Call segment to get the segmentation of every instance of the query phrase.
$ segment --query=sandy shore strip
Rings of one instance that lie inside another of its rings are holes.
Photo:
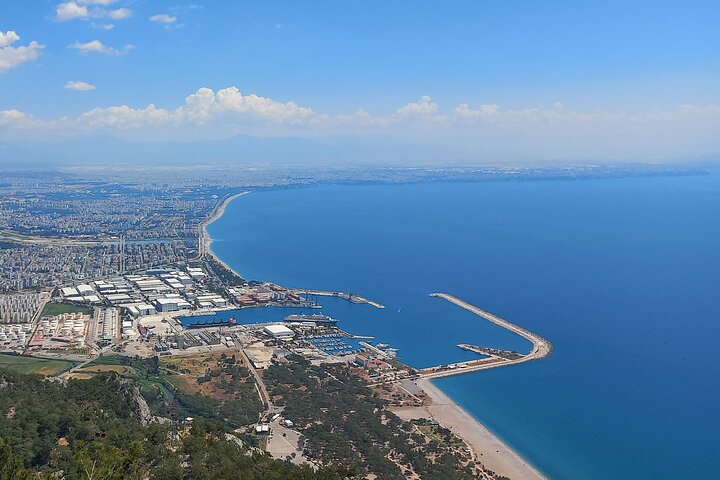
[[[239,277],[243,278],[239,273],[232,268],[212,251],[211,247],[213,240],[207,231],[207,227],[222,216],[230,202],[239,197],[250,193],[250,191],[244,191],[226,198],[221,204],[219,204],[211,215],[202,225],[199,253],[202,258],[203,255],[210,255],[216,261]]]
[[[209,235],[206,228],[222,216],[230,202],[236,198],[250,193],[250,191],[245,191],[226,198],[222,203],[218,205],[209,218],[203,223],[202,228],[203,244],[205,251],[205,253],[212,254],[211,250],[210,248],[213,240]]]
[[[474,456],[489,469],[512,480],[547,480],[547,478],[504,443],[439,389],[428,379],[417,379],[417,385],[432,399],[432,404],[421,407],[403,407],[390,409],[401,418],[405,420],[420,418],[432,418],[444,427],[449,429],[468,444]],[[211,255],[215,260],[240,277],[240,275],[211,251],[212,240],[207,231],[207,226],[222,216],[228,204],[234,199],[251,192],[245,191],[226,198],[214,211],[202,225],[202,247],[201,254]]]
[[[484,426],[447,396],[428,379],[419,379],[416,384],[433,400],[431,405],[420,407],[409,407],[393,408],[392,411],[404,420],[420,418],[432,418],[444,427],[449,429],[469,445],[475,457],[489,469],[498,474],[508,477],[513,480],[546,480],[547,478],[525,460],[512,449],[500,440]]]

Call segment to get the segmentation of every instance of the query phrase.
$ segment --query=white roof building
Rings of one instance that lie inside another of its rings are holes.
[[[70,296],[77,296],[79,293],[76,288],[72,287],[67,287],[61,289],[63,296],[67,297]]]
[[[288,338],[293,338],[295,334],[291,329],[283,325],[269,325],[264,327],[263,331],[268,334],[275,338],[287,339]]]
[[[89,285],[85,284],[80,284],[82,285],[78,285],[77,289],[79,293],[83,295],[94,294],[95,292],[93,288]]]

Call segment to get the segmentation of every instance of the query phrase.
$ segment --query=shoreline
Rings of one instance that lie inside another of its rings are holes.
[[[421,406],[414,406],[392,407],[389,410],[405,421],[423,418],[436,421],[438,425],[448,429],[466,444],[473,458],[483,464],[485,468],[492,471],[496,474],[507,477],[513,480],[549,480],[542,472],[501,439],[433,383],[432,379],[416,379],[416,386],[426,394],[432,403]]]
[[[422,407],[402,407],[390,409],[403,419],[414,418],[433,418],[442,426],[449,429],[466,443],[473,455],[489,469],[512,480],[548,480],[544,475],[508,445],[501,440],[476,418],[471,415],[459,404],[452,399],[429,379],[417,379],[417,386],[422,389],[432,401],[432,404]],[[231,201],[250,192],[244,191],[229,197],[219,204],[207,220],[202,224],[201,235],[202,246],[200,256],[208,255],[226,268],[242,278],[242,276],[214,253],[211,248],[213,240],[207,231],[207,227],[220,218]]]
[[[417,384],[432,400],[432,404],[424,407],[412,407],[422,409],[442,426],[450,430],[468,445],[473,455],[489,469],[500,475],[508,477],[513,480],[521,479],[540,480],[547,480],[546,476],[511,447],[499,438],[477,419],[470,414],[429,379],[418,379]]]
[[[223,216],[228,205],[235,199],[244,195],[251,193],[252,192],[248,190],[229,196],[219,204],[215,208],[212,213],[202,224],[199,246],[198,258],[202,258],[205,256],[210,256],[224,267],[239,277],[245,278],[241,275],[213,252],[211,246],[213,242],[213,238],[209,234],[207,230],[208,226]]]

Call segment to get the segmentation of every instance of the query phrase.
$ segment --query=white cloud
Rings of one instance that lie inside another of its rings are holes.
[[[0,47],[6,47],[19,40],[20,38],[15,31],[8,31],[4,33],[0,30]]]
[[[111,10],[106,12],[106,17],[116,20],[124,19],[129,17],[132,15],[132,11],[126,8],[118,8],[120,9]]]
[[[20,40],[20,36],[14,31],[8,31],[4,33],[0,30],[0,73],[3,73],[18,66],[23,63],[34,60],[39,56],[40,50],[45,47],[39,44],[35,41],[31,41],[29,45],[22,45],[15,47],[11,45]]]
[[[440,145],[476,158],[573,160],[580,161],[588,159],[633,160],[675,158],[684,156],[716,154],[720,151],[720,105],[683,105],[673,108],[634,111],[574,110],[557,103],[544,106],[510,109],[491,103],[474,106],[461,104],[444,112],[428,95],[384,115],[374,115],[362,109],[353,113],[325,114],[295,103],[240,92],[235,86],[215,91],[203,87],[187,96],[182,104],[174,108],[163,108],[153,104],[141,108],[125,105],[93,109],[76,117],[61,117],[54,120],[40,120],[17,110],[0,111],[0,137],[11,140],[24,137],[36,139],[54,135],[59,138],[103,131],[125,138],[175,140],[227,138],[241,133],[259,136],[296,136],[310,138],[329,136],[356,136],[360,138],[377,135],[417,145]]]
[[[116,25],[111,23],[99,24],[95,23],[91,23],[92,28],[102,29],[107,31],[112,30],[115,26]]]
[[[112,4],[116,2],[118,0],[78,0],[78,3],[85,5],[100,5],[107,6]]]
[[[65,21],[77,18],[85,18],[89,16],[88,8],[73,1],[63,3],[59,4],[56,9],[56,19],[59,21]]]
[[[166,24],[170,24],[175,22],[177,21],[177,17],[166,14],[157,14],[150,17],[150,20],[154,22]]]
[[[498,106],[494,104],[485,104],[481,105],[475,110],[471,109],[468,104],[461,104],[453,111],[461,118],[467,119],[476,118],[488,118],[493,116],[497,114],[499,110]]]
[[[110,127],[124,129],[157,126],[205,125],[221,119],[234,123],[243,122],[247,125],[257,124],[290,125],[297,124],[314,119],[316,115],[311,109],[299,106],[292,102],[285,103],[252,94],[244,95],[234,86],[216,91],[203,87],[187,97],[183,105],[173,110],[163,109],[151,104],[144,108],[132,108],[126,105],[103,108],[97,108],[83,114],[78,118],[77,123],[84,128],[103,128]]]
[[[397,109],[396,114],[401,117],[418,116],[430,117],[436,113],[438,109],[438,105],[432,101],[431,96],[422,96],[419,101],[407,104]]]
[[[26,120],[28,116],[24,113],[17,110],[0,110],[0,126],[5,126],[7,125],[16,126],[20,124]]]
[[[116,2],[114,0],[71,0],[66,2],[58,4],[56,8],[56,20],[63,22],[68,20],[94,18],[98,19],[105,18],[116,20],[126,19],[132,15],[132,11],[127,8],[120,8],[112,10],[104,8]],[[88,6],[92,6],[89,10]]]
[[[101,41],[96,39],[85,43],[76,42],[69,46],[83,53],[91,53],[89,52],[118,56],[124,55],[130,52],[134,47],[130,44],[126,45],[120,49],[116,49],[112,47],[105,45]]]
[[[68,81],[64,88],[71,90],[80,91],[84,91],[95,90],[95,85],[82,81]]]

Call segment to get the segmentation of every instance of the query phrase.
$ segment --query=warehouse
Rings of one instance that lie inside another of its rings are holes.
[[[294,337],[295,333],[289,328],[283,325],[269,325],[264,327],[263,331],[274,338],[279,339],[290,339]]]

